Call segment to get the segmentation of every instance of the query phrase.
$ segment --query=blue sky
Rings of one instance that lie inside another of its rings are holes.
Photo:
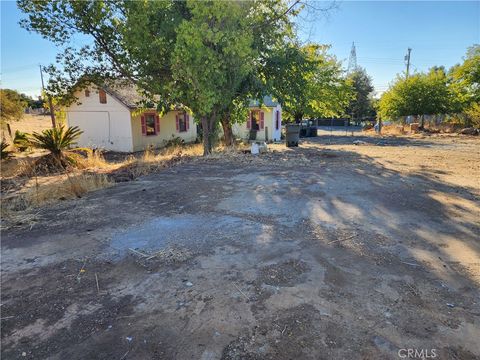
[[[325,16],[313,13],[305,15],[299,22],[301,39],[332,45],[331,52],[347,65],[352,42],[356,44],[357,64],[364,67],[373,79],[373,84],[378,92],[384,91],[397,74],[405,70],[404,57],[408,47],[412,48],[411,62],[413,71],[423,71],[434,65],[444,65],[448,67],[460,62],[466,51],[467,47],[480,42],[480,1],[459,2],[433,1],[410,1],[406,2],[378,1],[365,2],[355,1],[337,1],[338,7]],[[1,0],[1,87],[6,88],[13,88],[30,95],[40,95],[41,85],[38,64],[46,65],[54,61],[57,50],[53,45],[36,34],[30,33],[20,27],[18,22],[22,16],[15,2]],[[325,6],[329,4],[318,2],[315,6]]]

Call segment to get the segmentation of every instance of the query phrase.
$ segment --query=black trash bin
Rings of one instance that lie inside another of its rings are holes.
[[[300,125],[298,124],[287,124],[286,127],[286,146],[289,147],[297,147],[299,142],[300,129]]]

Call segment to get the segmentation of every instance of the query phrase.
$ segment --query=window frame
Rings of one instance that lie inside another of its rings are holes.
[[[156,114],[152,112],[146,112],[148,113],[144,113],[143,115],[145,119],[145,136],[154,136],[158,135],[158,133],[156,127]],[[147,121],[148,117],[152,117],[153,121],[153,133],[149,133],[148,130],[149,129],[148,126]]]
[[[188,131],[187,118],[187,114],[185,110],[184,112],[180,112],[177,114],[178,118],[178,132],[186,132]],[[183,115],[183,121],[184,129],[182,130],[181,122],[181,118]]]

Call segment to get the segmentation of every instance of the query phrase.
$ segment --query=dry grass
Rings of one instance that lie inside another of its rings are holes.
[[[39,168],[35,165],[44,160],[45,156],[28,157],[12,159],[2,163],[2,206],[1,210],[2,218],[10,223],[25,223],[34,211],[42,206],[64,200],[78,198],[91,191],[112,186],[117,175],[132,179],[151,173],[185,160],[201,156],[204,152],[201,144],[170,147],[158,151],[148,150],[139,155],[132,155],[120,162],[108,162],[100,152],[94,152],[89,149],[76,149],[74,156],[76,165],[60,172],[54,171],[50,173]]]
[[[75,166],[70,166],[66,169],[37,166],[47,161],[50,155],[21,157],[12,159],[7,162],[2,162],[2,206],[1,210],[3,227],[14,226],[18,223],[23,224],[34,223],[35,212],[41,211],[41,207],[55,202],[82,197],[88,192],[111,186],[118,181],[128,181],[160,170],[188,160],[199,159],[213,159],[224,158],[234,161],[253,161],[251,157],[246,156],[242,151],[250,147],[241,143],[231,149],[219,144],[210,156],[203,158],[203,144],[190,145],[174,146],[158,150],[150,149],[142,153],[133,154],[121,161],[107,161],[100,152],[94,152],[89,149],[77,149],[69,154],[75,161]]]
[[[88,192],[111,186],[113,183],[105,174],[91,173],[76,171],[78,172],[46,177],[34,177],[28,180],[26,183],[21,185],[19,190],[2,197],[2,204],[1,211],[2,219],[8,221],[8,223],[13,224],[29,222],[32,214],[25,213],[26,210],[31,210],[49,204],[68,199],[79,198]]]
[[[404,125],[392,124],[390,125],[383,125],[381,131],[382,135],[404,135],[410,132],[409,127],[410,126]],[[365,130],[363,131],[366,133],[371,134],[375,134],[375,131],[372,127],[371,129]]]

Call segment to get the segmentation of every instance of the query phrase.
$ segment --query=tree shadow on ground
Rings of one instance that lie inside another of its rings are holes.
[[[473,359],[480,354],[468,351],[464,347],[478,348],[475,338],[479,331],[480,308],[477,300],[480,295],[480,251],[479,194],[476,190],[445,183],[431,176],[437,171],[426,166],[411,172],[401,172],[387,168],[371,157],[351,151],[300,147],[291,151],[290,156],[306,157],[312,160],[310,164],[284,169],[277,167],[276,171],[256,169],[263,176],[280,175],[281,181],[272,182],[272,194],[268,195],[263,187],[253,191],[257,193],[253,198],[278,209],[292,208],[297,221],[295,239],[303,239],[302,243],[326,270],[326,280],[331,282],[327,288],[319,288],[319,299],[304,298],[306,303],[328,304],[342,315],[335,320],[325,320],[344,330],[330,336],[340,343],[348,343],[360,353],[371,345],[373,353],[362,353],[369,358],[380,358],[383,351],[394,356],[399,349],[408,345],[415,348],[436,348],[442,358],[458,358]],[[280,197],[273,195],[286,185],[282,181],[289,182],[290,191]],[[320,325],[313,325],[311,331],[319,330],[319,337],[325,337],[325,329]],[[280,227],[271,238],[280,240],[286,236]],[[289,211],[277,215],[289,217]],[[259,244],[263,241],[265,234],[261,234]],[[298,254],[292,252],[291,257],[302,256]],[[303,297],[301,290],[296,296]]]

